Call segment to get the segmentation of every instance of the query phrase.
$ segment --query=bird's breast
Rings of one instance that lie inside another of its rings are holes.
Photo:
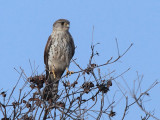
[[[71,52],[70,47],[71,46],[69,42],[68,43],[68,39],[69,39],[67,35],[63,34],[59,34],[61,33],[57,34],[51,35],[52,39],[52,41],[49,51],[48,65],[54,66],[55,69],[64,69],[69,66],[70,60],[71,59],[69,55],[70,55],[70,50]]]

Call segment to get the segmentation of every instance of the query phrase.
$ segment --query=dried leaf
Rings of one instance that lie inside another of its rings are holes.
[[[96,98],[92,97],[92,100],[95,101],[95,99]]]
[[[108,81],[107,82],[107,87],[108,89],[111,85],[112,87],[112,81],[110,80]]]
[[[96,64],[91,64],[91,68],[92,66],[93,68],[97,66]]]
[[[28,108],[32,107],[31,106],[31,104],[27,103],[26,106]]]
[[[26,100],[23,100],[23,103],[27,103]]]
[[[114,117],[116,114],[116,112],[114,112],[111,110],[109,115],[110,117]]]
[[[39,98],[30,98],[29,101],[39,101]]]
[[[1,95],[4,97],[6,97],[6,91],[1,92]]]
[[[75,82],[71,84],[72,85],[70,86],[74,88],[77,83],[78,85],[78,82],[76,80]]]

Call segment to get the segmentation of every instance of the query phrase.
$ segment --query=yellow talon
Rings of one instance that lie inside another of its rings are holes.
[[[66,76],[67,78],[69,74],[70,75],[74,73],[73,71],[69,71],[67,67],[66,70]]]
[[[52,73],[55,79],[56,77],[54,70],[52,69],[50,73],[51,75]]]

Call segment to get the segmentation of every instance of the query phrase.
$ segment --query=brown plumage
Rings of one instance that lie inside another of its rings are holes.
[[[58,86],[59,81],[66,68],[68,68],[71,60],[74,54],[75,50],[74,42],[70,33],[69,32],[69,26],[70,22],[68,20],[62,19],[58,19],[53,25],[53,30],[51,34],[48,39],[45,49],[44,54],[44,62],[46,66],[46,77],[47,83],[44,89],[43,93],[43,97],[45,100],[49,100],[50,99],[54,102],[56,99],[57,98]]]

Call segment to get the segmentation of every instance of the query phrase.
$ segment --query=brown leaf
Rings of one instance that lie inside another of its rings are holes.
[[[58,102],[57,105],[64,108],[65,106],[66,105],[62,102]]]
[[[69,81],[65,81],[64,83],[63,81],[63,86],[65,87],[69,87],[70,86],[70,82]]]
[[[29,101],[38,101],[40,99],[38,98],[30,98]]]
[[[74,88],[77,83],[78,85],[78,82],[76,80],[75,82],[71,84],[72,85],[70,86]]]
[[[23,102],[23,103],[27,103],[24,99]]]
[[[107,82],[107,87],[108,89],[111,85],[112,87],[112,81],[110,80],[108,81]]]
[[[31,104],[27,103],[26,106],[28,108],[32,107],[31,106]]]
[[[109,116],[112,117],[116,115],[116,112],[113,112],[111,109]]]
[[[13,102],[12,105],[18,105],[20,103],[16,102]]]
[[[98,83],[97,86],[100,92],[102,91],[102,92],[106,93],[110,90],[109,89],[106,85],[107,84],[102,83],[102,84],[99,85]]]
[[[35,101],[36,105],[40,107],[41,108],[42,108],[41,103],[41,101],[36,101],[36,103]]]
[[[32,84],[29,86],[33,89],[36,87],[34,86],[36,85]]]
[[[95,101],[95,99],[96,98],[92,97],[92,100]]]
[[[91,68],[92,66],[93,68],[97,66],[96,64],[91,64]]]
[[[90,89],[86,88],[84,90],[85,93],[89,93]]]
[[[1,95],[4,97],[6,97],[6,92],[4,91],[0,93],[2,94]]]

